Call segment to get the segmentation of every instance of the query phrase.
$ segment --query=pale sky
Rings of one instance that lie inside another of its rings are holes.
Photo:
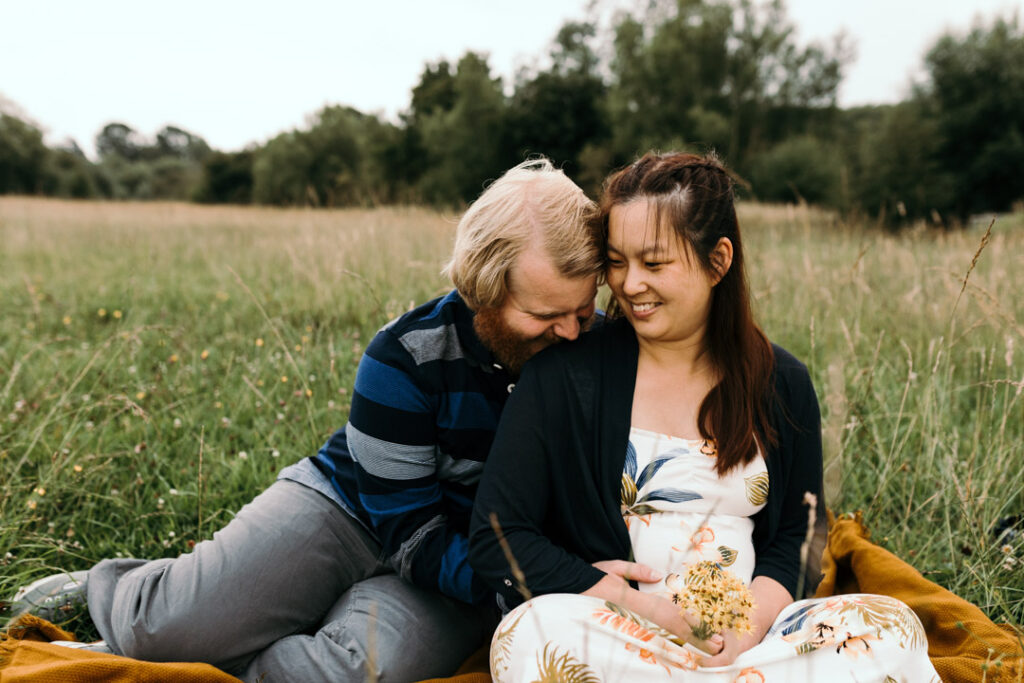
[[[446,58],[454,62],[468,49],[489,53],[492,73],[510,82],[517,68],[542,57],[563,21],[584,18],[585,0],[285,0],[178,0],[172,3],[119,0],[0,0],[0,107],[11,101],[45,130],[50,145],[72,136],[90,154],[94,135],[109,121],[122,121],[148,137],[169,123],[203,136],[215,149],[235,150],[304,124],[306,116],[326,104],[341,104],[393,118],[409,104],[410,92],[426,63]],[[858,52],[840,90],[840,105],[895,102],[906,96],[927,48],[946,28],[966,33],[976,16],[989,23],[996,16],[1024,15],[1024,0],[788,0],[789,14],[797,26],[799,43],[827,39],[845,28]],[[598,0],[607,13],[629,0]]]

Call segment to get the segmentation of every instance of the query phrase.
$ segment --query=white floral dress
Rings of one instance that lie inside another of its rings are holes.
[[[940,680],[928,659],[925,633],[916,615],[900,601],[885,596],[856,594],[794,602],[782,611],[761,643],[738,657],[730,667],[698,668],[699,652],[670,633],[609,601],[575,594],[551,594],[529,600],[506,615],[493,636],[490,655],[491,675],[501,683],[544,681],[591,682],[604,681],[699,681],[703,683],[761,683],[781,681],[936,682]],[[765,505],[770,484],[765,462],[760,458],[719,478],[714,466],[717,454],[713,443],[681,439],[634,428],[630,435],[622,481],[622,506],[635,560],[665,573],[663,581],[640,585],[641,590],[672,596],[670,587],[692,562],[714,561],[749,584],[754,566],[751,516]]]

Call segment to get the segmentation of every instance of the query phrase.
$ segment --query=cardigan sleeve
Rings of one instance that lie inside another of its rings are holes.
[[[806,537],[809,510],[804,495],[810,493],[817,497],[819,511],[824,507],[822,491],[822,448],[820,411],[816,394],[806,367],[784,351],[776,357],[781,366],[777,368],[781,380],[776,387],[776,427],[779,438],[777,453],[776,480],[769,483],[771,497],[782,497],[775,505],[779,505],[778,522],[773,535],[759,546],[753,576],[763,575],[778,581],[796,600],[800,571],[800,549]]]
[[[505,598],[509,605],[522,601],[515,578],[490,522],[491,515],[495,516],[513,557],[525,576],[526,587],[532,595],[551,593],[581,593],[595,584],[606,574],[578,556],[557,545],[541,531],[551,507],[550,498],[565,488],[550,460],[561,453],[560,441],[566,430],[566,396],[557,379],[537,371],[537,362],[527,364],[504,409],[476,496],[470,527],[469,561],[476,575]]]

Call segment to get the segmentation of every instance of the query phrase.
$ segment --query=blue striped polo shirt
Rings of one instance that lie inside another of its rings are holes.
[[[332,491],[349,511],[376,535],[396,572],[410,581],[466,602],[481,602],[489,593],[482,583],[475,579],[467,561],[468,525],[478,482],[504,405],[515,381],[474,334],[473,313],[454,290],[403,315],[380,330],[365,351],[358,367],[348,424],[333,435],[311,461],[331,485]]]

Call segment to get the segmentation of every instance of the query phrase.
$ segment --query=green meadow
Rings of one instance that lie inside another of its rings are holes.
[[[99,203],[0,197],[0,599],[9,598],[19,585],[60,569],[81,569],[109,556],[160,557],[178,555],[225,524],[239,507],[272,482],[278,469],[314,452],[346,418],[354,375],[362,349],[379,327],[414,304],[447,290],[440,271],[452,242],[456,216],[422,209],[308,210],[207,207],[175,203]],[[808,364],[821,401],[828,505],[837,512],[861,510],[875,540],[937,582],[976,604],[996,621],[1024,622],[1024,531],[1011,543],[993,534],[999,520],[1024,511],[1024,215],[1012,215],[960,232],[911,231],[897,236],[805,207],[742,205],[740,214],[757,315],[768,336]]]

